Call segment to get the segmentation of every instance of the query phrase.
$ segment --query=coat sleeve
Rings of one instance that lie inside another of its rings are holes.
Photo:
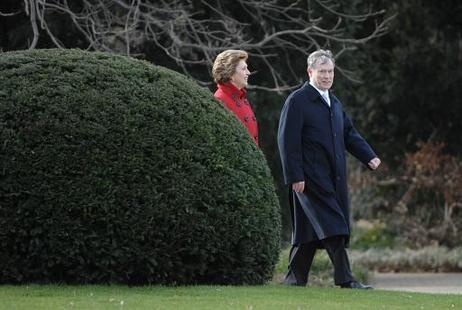
[[[363,137],[358,133],[349,117],[343,111],[344,125],[344,140],[346,149],[350,153],[363,163],[366,167],[370,160],[376,157],[375,153]]]
[[[303,114],[300,107],[295,102],[292,97],[289,97],[284,106],[281,113],[278,132],[278,144],[282,165],[285,184],[289,184],[304,181],[302,149]]]

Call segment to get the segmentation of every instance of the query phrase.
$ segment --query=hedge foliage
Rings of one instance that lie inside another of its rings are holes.
[[[127,57],[73,50],[33,50],[0,54],[0,283],[59,282],[67,283],[190,284],[258,284],[269,280],[278,257],[280,228],[279,207],[271,175],[263,155],[254,144],[241,124],[209,92],[178,73]]]

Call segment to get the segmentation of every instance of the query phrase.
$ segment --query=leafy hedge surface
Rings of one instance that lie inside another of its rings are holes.
[[[211,94],[180,74],[127,57],[73,50],[36,50],[0,54],[0,283],[53,282],[75,283],[186,284],[201,283],[258,284],[269,280],[278,257],[280,228],[279,209],[272,179],[264,157],[251,140],[243,127]]]

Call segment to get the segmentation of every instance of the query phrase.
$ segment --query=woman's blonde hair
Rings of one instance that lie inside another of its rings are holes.
[[[231,76],[235,73],[236,68],[240,60],[246,61],[248,57],[248,53],[242,50],[225,50],[217,56],[214,62],[212,70],[212,75],[214,80],[217,84],[221,84],[225,83],[229,81]]]

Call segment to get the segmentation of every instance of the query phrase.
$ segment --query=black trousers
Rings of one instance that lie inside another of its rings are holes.
[[[289,270],[285,278],[284,283],[288,285],[299,285],[303,286],[307,284],[308,280],[308,276],[317,248],[318,243],[315,242],[311,243],[305,243],[294,246],[291,249],[289,259]],[[352,275],[348,257],[345,247],[345,237],[341,236],[334,236],[321,240],[322,244],[326,250],[331,261],[334,267],[334,281],[337,286],[354,280]]]

